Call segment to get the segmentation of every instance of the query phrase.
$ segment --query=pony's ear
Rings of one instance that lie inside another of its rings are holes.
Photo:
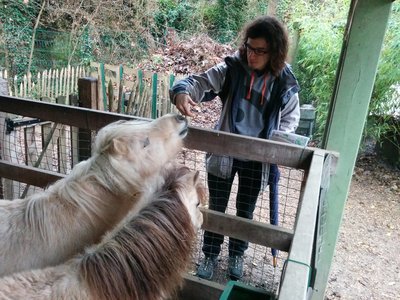
[[[117,155],[127,155],[129,152],[129,143],[127,139],[123,138],[115,138],[111,140],[109,146],[107,147],[110,154]]]

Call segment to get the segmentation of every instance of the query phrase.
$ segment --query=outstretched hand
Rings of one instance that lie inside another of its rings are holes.
[[[192,100],[192,99],[189,95],[185,94],[177,94],[175,100],[175,105],[178,110],[184,115],[191,117],[194,117],[194,115],[191,111],[190,107],[196,105],[197,103]]]

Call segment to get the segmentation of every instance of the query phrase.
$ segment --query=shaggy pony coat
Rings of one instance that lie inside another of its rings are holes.
[[[202,221],[202,214],[198,208],[199,204],[205,204],[205,190],[198,178],[198,172],[191,172],[187,167],[177,166],[168,172],[165,183],[161,189],[155,193],[154,199],[138,213],[131,211],[121,223],[112,231],[105,235],[102,242],[67,262],[66,264],[41,270],[23,272],[6,277],[0,279],[0,299],[94,299],[116,299],[120,300],[127,299],[149,300],[164,299],[174,294],[182,282],[182,274],[187,270],[196,234],[195,230],[201,227]]]
[[[68,176],[58,181],[42,192],[35,194],[24,199],[8,200],[0,200],[0,277],[20,271],[52,266],[62,263],[84,250],[85,247],[98,243],[104,233],[111,229],[126,216],[127,212],[132,209],[138,210],[145,204],[143,194],[147,193],[152,194],[161,179],[160,173],[182,148],[182,141],[187,132],[187,122],[182,116],[169,114],[151,122],[143,121],[119,121],[106,126],[98,132],[93,149],[92,157],[76,165]]]

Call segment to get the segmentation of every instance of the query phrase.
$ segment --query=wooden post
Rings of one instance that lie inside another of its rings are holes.
[[[0,148],[1,150],[0,155],[0,159],[6,160],[11,162],[13,161],[13,157],[11,153],[10,145],[15,142],[15,133],[13,132],[6,137],[6,125],[5,123],[7,118],[12,118],[16,115],[0,112],[0,119],[2,124],[0,124]],[[0,199],[14,199],[15,194],[18,190],[18,186],[12,180],[0,178]],[[4,79],[0,78],[0,95],[9,95],[8,81]]]
[[[276,12],[279,0],[269,0],[268,3],[267,14],[271,16],[275,16],[276,14]]]
[[[317,258],[317,269],[312,300],[324,299],[325,290],[327,283],[344,208],[349,190],[355,163],[372,93],[380,53],[393,2],[392,0],[366,0],[362,1],[352,0],[351,5],[336,77],[335,85],[323,141],[323,147],[341,153],[336,170],[336,174],[332,179],[326,196],[327,206],[325,225],[326,231],[321,240]]]
[[[97,79],[92,77],[78,78],[78,84],[79,106],[81,107],[93,109],[97,109]],[[91,155],[91,149],[92,135],[90,130],[84,129],[79,129],[78,134],[78,160],[80,161],[88,159]]]
[[[6,79],[0,78],[0,95],[8,95],[8,83]],[[0,155],[0,159],[3,159],[4,144],[3,145],[4,128],[3,124],[1,124],[0,129],[0,151],[1,149]],[[4,199],[3,180],[4,179],[0,178],[0,199]],[[5,117],[4,120],[3,118],[6,114],[7,113],[0,112],[0,118],[1,122],[5,121]]]

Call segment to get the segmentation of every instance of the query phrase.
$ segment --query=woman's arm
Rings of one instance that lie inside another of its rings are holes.
[[[176,96],[179,94],[185,94],[189,95],[192,100],[197,103],[204,101],[208,101],[215,97],[221,90],[223,86],[225,79],[227,67],[225,63],[223,62],[211,68],[205,72],[197,75],[192,75],[183,79],[179,81],[171,88],[170,93],[170,98],[173,104],[176,104]]]
[[[293,132],[297,129],[299,123],[300,117],[300,111],[299,98],[298,93],[294,93],[288,102],[285,106],[281,111],[280,123],[279,130],[292,133]]]

